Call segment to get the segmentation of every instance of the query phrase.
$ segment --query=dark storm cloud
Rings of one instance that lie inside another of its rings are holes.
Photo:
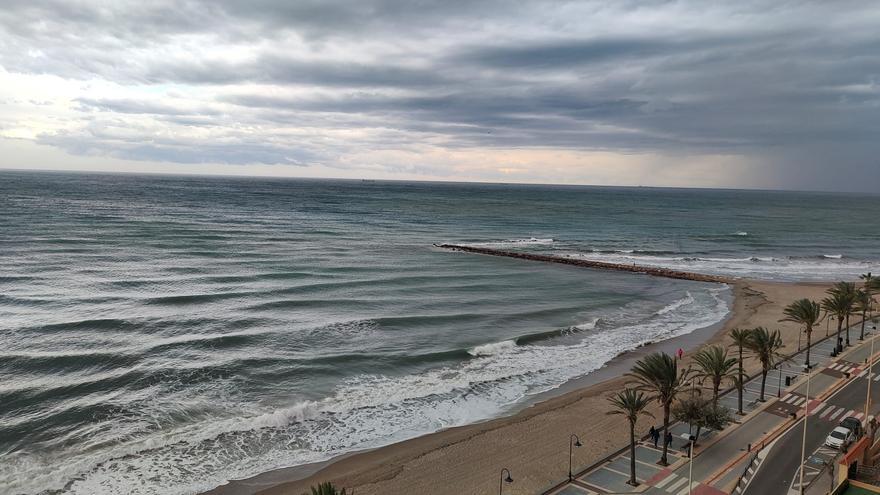
[[[101,79],[132,87],[185,88],[202,97],[188,105],[159,98],[84,96],[75,100],[83,112],[154,119],[155,125],[226,130],[229,144],[211,150],[197,140],[152,146],[120,145],[87,131],[42,139],[71,151],[82,145],[95,154],[102,148],[133,158],[194,162],[199,154],[232,163],[314,163],[344,155],[347,147],[402,147],[407,142],[429,142],[449,148],[519,148],[536,147],[633,152],[735,153],[772,160],[788,171],[827,153],[803,150],[829,150],[869,171],[875,171],[880,129],[880,39],[876,31],[880,9],[871,2],[741,2],[725,5],[696,2],[465,2],[228,0],[204,1],[104,2],[56,0],[7,0],[0,14],[0,64],[9,72],[53,74],[82,81]],[[340,141],[316,136],[320,130],[358,132],[358,140]],[[272,142],[257,142],[242,126],[273,136]],[[285,139],[290,128],[310,130]]]

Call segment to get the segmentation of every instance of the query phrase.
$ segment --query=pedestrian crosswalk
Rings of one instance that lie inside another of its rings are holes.
[[[869,377],[867,369],[863,371],[857,375],[860,378],[864,378],[875,381],[876,382],[880,381],[880,373],[876,372],[872,372]]]
[[[688,483],[688,478],[671,472],[668,476],[658,482],[654,486],[674,495],[686,495],[691,489],[695,489],[699,484],[696,480],[689,488]]]
[[[781,401],[794,406],[802,406],[806,400],[806,397],[796,394],[790,393],[780,399]]]
[[[853,364],[842,362],[836,362],[828,365],[827,368],[843,373],[852,373],[862,370],[859,366]]]
[[[865,417],[864,412],[861,412],[851,409],[821,402],[811,405],[810,415],[815,416],[822,420],[833,421],[841,420],[848,417],[853,417],[861,421],[863,421]],[[868,423],[874,416],[868,416]]]
[[[831,421],[841,420],[847,417],[854,417],[860,420],[864,420],[864,413],[856,410],[823,402],[812,401],[809,407],[809,412],[810,416],[815,416],[821,419]],[[789,393],[779,399],[781,402],[795,407],[804,408],[807,399],[802,395],[795,393]],[[868,421],[874,417],[869,416]]]

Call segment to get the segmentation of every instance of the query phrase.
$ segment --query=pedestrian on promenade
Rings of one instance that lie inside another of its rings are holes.
[[[658,430],[652,425],[649,432],[650,437],[653,442],[653,445],[655,449],[658,447],[658,443],[660,435],[659,430]]]
[[[673,440],[673,436],[671,432],[669,431],[667,431],[665,439],[665,442],[667,446],[671,446]]]

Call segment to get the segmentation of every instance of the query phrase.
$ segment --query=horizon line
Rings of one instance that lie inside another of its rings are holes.
[[[805,193],[832,194],[850,194],[862,196],[880,196],[880,191],[815,190],[731,187],[669,186],[645,185],[618,185],[574,183],[520,182],[507,182],[476,180],[404,179],[373,178],[367,177],[358,178],[284,176],[212,173],[178,172],[116,171],[77,169],[55,169],[51,168],[33,169],[6,167],[0,164],[0,172],[19,172],[56,174],[107,175],[174,177],[233,178],[265,179],[270,180],[317,181],[325,180],[333,181],[413,183],[438,184],[471,184],[509,186],[540,186],[547,187],[645,189],[752,192]]]

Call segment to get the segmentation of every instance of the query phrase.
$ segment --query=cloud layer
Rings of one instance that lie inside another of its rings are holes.
[[[880,6],[872,2],[739,2],[723,4],[684,1],[558,2],[256,1],[168,1],[6,0],[0,16],[0,134],[94,158],[181,164],[284,165],[330,169],[346,173],[552,182],[661,183],[664,176],[676,184],[865,190],[865,177],[880,182],[880,34]],[[7,155],[0,166],[28,167]]]

